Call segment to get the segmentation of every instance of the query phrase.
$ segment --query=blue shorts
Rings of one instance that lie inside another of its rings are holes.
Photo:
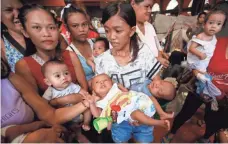
[[[147,79],[142,83],[137,84],[133,84],[130,88],[130,90],[137,91],[137,92],[141,92],[149,96],[153,96],[152,95],[149,90],[148,87],[148,86],[151,82],[153,80]]]
[[[115,123],[112,126],[111,133],[112,131],[112,138],[115,143],[119,143],[128,142],[129,139],[133,136],[136,141],[142,143],[150,143],[152,142],[154,138],[153,135],[153,131],[154,127],[145,125],[135,126],[129,125],[131,124],[127,121],[123,121],[123,122],[119,124]]]

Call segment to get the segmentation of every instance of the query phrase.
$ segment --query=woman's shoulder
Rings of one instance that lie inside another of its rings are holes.
[[[148,55],[153,55],[153,53],[149,46],[145,43],[141,41],[140,43],[139,41],[139,54]]]

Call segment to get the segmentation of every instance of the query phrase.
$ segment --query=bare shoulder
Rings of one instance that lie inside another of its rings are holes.
[[[201,33],[197,35],[196,38],[202,40],[204,40],[204,35],[205,34]]]
[[[29,71],[28,65],[27,64],[25,60],[23,59],[22,59],[18,61],[15,66],[15,72],[18,73],[19,71],[19,73],[23,71]]]
[[[71,58],[72,59],[78,58],[76,53],[75,52],[69,51],[69,55]]]

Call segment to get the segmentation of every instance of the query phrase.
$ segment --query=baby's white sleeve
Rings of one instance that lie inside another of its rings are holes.
[[[52,100],[53,96],[52,92],[52,88],[50,87],[49,87],[48,88],[43,95],[43,98],[49,101]]]
[[[75,93],[79,93],[79,92],[81,89],[81,87],[77,84],[72,84],[71,89],[71,91]]]

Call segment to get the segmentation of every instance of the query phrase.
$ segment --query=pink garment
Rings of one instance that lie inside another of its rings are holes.
[[[32,109],[26,104],[22,98],[20,93],[19,93],[8,79],[1,79],[1,90],[2,88],[1,95],[1,128],[2,128],[9,125],[13,125],[24,124],[32,122],[34,118],[34,113]]]

